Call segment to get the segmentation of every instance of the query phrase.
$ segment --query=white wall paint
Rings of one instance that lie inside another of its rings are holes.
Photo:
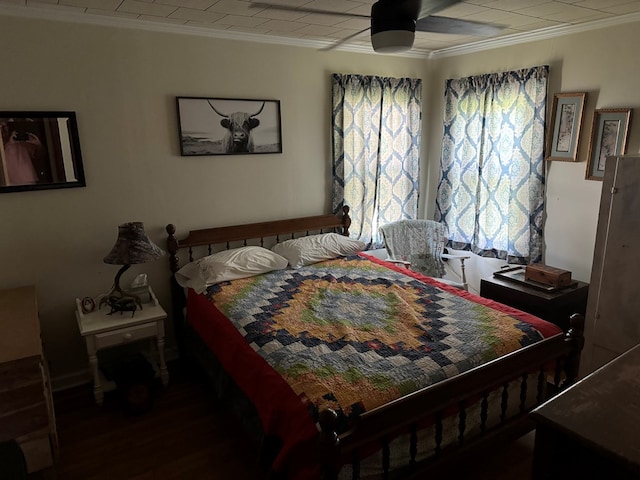
[[[87,368],[86,352],[74,318],[74,297],[95,296],[109,290],[118,267],[101,263],[117,237],[117,224],[128,221],[143,221],[150,237],[162,247],[165,243],[164,225],[175,222],[182,237],[193,228],[325,213],[330,203],[330,76],[332,72],[424,77],[427,63],[423,60],[337,52],[319,52],[311,49],[256,44],[190,36],[14,18],[0,16],[0,58],[4,73],[0,76],[1,110],[67,110],[76,111],[87,183],[86,188],[0,194],[0,288],[34,283],[37,288],[44,342],[54,378]],[[175,96],[208,96],[281,100],[284,152],[279,155],[181,157],[179,153]],[[137,273],[146,272],[162,304],[169,310],[167,259],[152,264],[132,267],[122,279],[129,282]]]
[[[572,271],[574,278],[589,282],[602,182],[585,180],[586,161],[594,109],[619,107],[636,108],[640,105],[640,90],[637,86],[640,75],[640,65],[637,61],[637,23],[525,44],[454,57],[435,59],[429,65],[430,96],[426,116],[429,124],[430,142],[428,146],[428,181],[426,185],[425,208],[428,217],[434,214],[438,178],[442,128],[444,83],[445,79],[524,68],[546,64],[550,65],[549,106],[554,94],[560,92],[588,92],[579,148],[578,162],[547,162],[547,179],[545,237],[545,263]],[[632,118],[627,153],[637,152],[640,144],[640,129]]]
[[[589,91],[578,163],[549,163],[546,234],[546,262],[572,270],[576,278],[589,281],[601,183],[583,180],[593,108],[638,106],[640,93],[635,87],[640,70],[634,56],[634,25],[432,61],[429,66],[421,60],[284,47],[186,36],[4,17],[0,16],[0,39],[5,46],[0,55],[6,73],[0,76],[3,110],[76,110],[87,181],[87,188],[0,194],[0,289],[29,283],[37,286],[44,342],[54,377],[81,370],[88,364],[73,314],[75,296],[97,295],[108,290],[118,268],[101,262],[114,243],[119,222],[143,220],[152,239],[164,246],[164,225],[173,221],[183,233],[192,228],[320,213],[328,210],[330,166],[330,74],[334,72],[423,77],[426,106],[423,121],[423,214],[433,216],[441,144],[442,98],[444,79],[550,63],[551,67],[550,95],[562,91]],[[175,96],[208,96],[279,99],[282,103],[283,155],[179,157]],[[169,307],[166,261],[134,267],[125,276],[146,272],[164,307]],[[628,152],[638,152],[640,133],[632,120]]]

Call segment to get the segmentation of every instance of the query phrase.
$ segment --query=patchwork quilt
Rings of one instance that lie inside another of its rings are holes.
[[[474,296],[419,281],[414,277],[359,256],[354,256],[324,262],[298,269],[289,269],[211,286],[206,295],[218,310],[228,318],[254,351],[283,378],[315,418],[322,408],[331,407],[339,413],[343,428],[347,428],[351,417],[540,340],[543,336],[531,323],[523,321],[508,311],[502,311],[466,298]]]

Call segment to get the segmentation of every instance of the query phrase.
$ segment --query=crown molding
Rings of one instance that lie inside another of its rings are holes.
[[[293,38],[184,25],[149,21],[114,16],[89,14],[60,8],[37,8],[0,3],[0,15],[4,15],[101,26],[196,36],[229,40],[308,48],[322,50],[332,46],[332,42],[299,38]],[[479,41],[463,45],[434,50],[430,52],[415,50],[385,55],[408,58],[435,59],[461,55],[525,43],[537,41],[640,21],[640,12],[574,25],[569,24]],[[373,51],[372,46],[345,43],[332,50],[334,52],[346,52],[376,55],[384,55]]]
[[[486,50],[553,38],[604,28],[640,21],[640,12],[593,21],[575,25],[563,25],[545,28],[531,32],[527,32],[474,42],[469,44],[446,48],[433,51],[428,55],[428,59],[442,58],[478,52]]]
[[[56,8],[36,8],[0,3],[0,15],[14,16],[34,19],[38,19],[130,29],[156,32],[188,35],[229,40],[309,48],[321,50],[331,46],[334,42],[297,38],[293,38],[218,29],[134,19],[115,16],[97,15]],[[377,55],[382,55],[374,52],[371,46],[351,44],[346,43],[335,48],[331,51],[339,51]],[[412,58],[427,58],[428,52],[421,51],[408,51],[391,55]]]

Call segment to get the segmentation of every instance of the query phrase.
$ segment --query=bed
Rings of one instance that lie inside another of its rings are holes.
[[[365,478],[413,478],[501,440],[515,437],[531,429],[528,411],[576,380],[582,338],[583,318],[574,314],[568,332],[528,314],[476,296],[376,258],[347,249],[332,257],[295,265],[286,244],[349,235],[349,208],[345,206],[339,216],[324,215],[196,230],[178,240],[174,224],[167,225],[175,335],[182,359],[193,357],[211,377],[220,396],[227,399],[244,426],[256,440],[257,453],[274,478],[312,479]],[[182,272],[219,254],[252,249],[282,252],[287,261],[272,271],[186,288]],[[382,321],[379,313],[370,313],[381,304],[396,317]],[[340,326],[339,332],[324,330],[328,324]],[[478,344],[487,350],[470,350]]]

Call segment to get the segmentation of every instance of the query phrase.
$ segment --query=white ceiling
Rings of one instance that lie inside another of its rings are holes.
[[[365,18],[283,11],[273,8],[257,7],[247,0],[0,0],[0,14],[13,15],[154,30],[164,30],[216,37],[323,48],[369,27],[369,20]],[[445,55],[463,51],[513,43],[640,20],[640,0],[467,0],[437,13],[437,15],[500,24],[506,28],[492,38],[417,32],[411,56]],[[375,0],[262,0],[266,3],[368,15]],[[368,31],[341,45],[338,49],[354,51],[372,51]]]

